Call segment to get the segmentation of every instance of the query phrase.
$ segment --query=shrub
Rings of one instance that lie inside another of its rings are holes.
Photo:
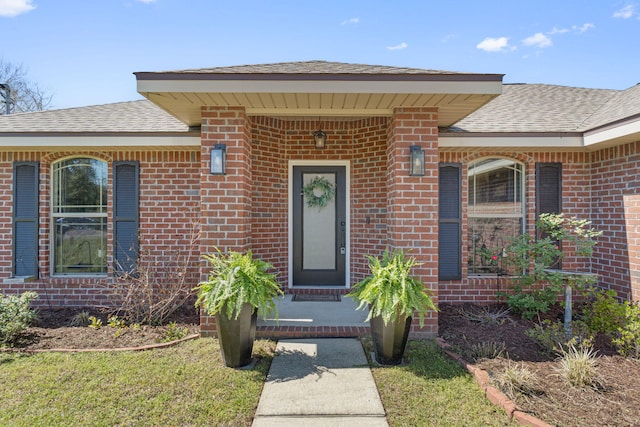
[[[612,339],[612,341],[618,348],[619,353],[627,357],[640,358],[640,305],[636,302],[630,302],[626,301],[623,305],[624,309],[624,317],[623,324],[618,330],[618,336]]]
[[[537,376],[525,366],[509,361],[508,366],[501,372],[497,376],[495,380],[499,388],[509,397],[515,400],[519,394],[530,395],[539,394],[539,380]]]
[[[91,317],[88,311],[81,311],[73,316],[72,321],[71,319],[70,325],[76,327],[84,326],[88,326],[91,322],[90,317]]]
[[[593,340],[593,334],[589,328],[582,322],[577,320],[572,322],[572,326],[571,335],[567,335],[563,323],[556,321],[552,321],[547,319],[536,325],[533,328],[526,331],[528,335],[549,352],[562,354],[565,348],[573,347],[584,348],[591,348]]]
[[[477,344],[473,344],[470,351],[468,356],[473,360],[477,362],[483,359],[495,359],[503,356],[506,350],[506,344],[503,342],[484,341]]]
[[[602,291],[598,290],[593,292],[595,293],[595,300],[585,305],[582,315],[582,319],[592,331],[605,333],[610,336],[614,336],[625,323],[625,314],[626,312],[625,305],[617,299],[617,294],[614,290]]]
[[[120,273],[108,287],[109,292],[113,301],[118,301],[119,305],[115,312],[129,323],[138,323],[154,325],[164,324],[173,313],[191,304],[187,304],[195,299],[189,279],[198,280],[189,275],[199,251],[199,233],[198,222],[193,220],[188,236],[189,242],[185,250],[177,249],[171,253],[154,254],[144,251],[140,251],[134,270],[129,272],[122,272],[121,266],[117,266]]]
[[[572,244],[579,256],[588,257],[592,255],[596,237],[600,236],[601,232],[589,228],[590,222],[561,214],[542,214],[536,222],[536,226],[540,236],[535,238],[527,234],[521,235],[514,239],[506,249],[508,255],[507,262],[511,271],[515,271],[517,275],[513,277],[510,292],[498,294],[505,298],[508,306],[523,317],[529,319],[547,312],[553,304],[557,302],[560,294],[563,289],[563,275],[559,272],[550,270],[564,257],[564,253],[558,246],[557,242],[561,241]],[[572,286],[582,289],[595,280],[595,276],[583,275],[572,280]]]
[[[101,328],[103,324],[101,319],[98,318],[94,316],[90,316],[89,319],[90,322],[88,326],[90,328],[97,330]]]
[[[567,350],[563,352],[558,370],[561,375],[569,385],[576,387],[591,387],[595,389],[603,389],[603,383],[598,374],[598,361],[596,352],[589,348],[577,348],[571,345]]]
[[[107,325],[112,328],[119,329],[123,329],[127,327],[126,321],[124,319],[120,318],[117,315],[113,315],[109,317],[107,321]]]
[[[479,310],[466,310],[462,307],[459,311],[460,315],[471,322],[478,323],[485,325],[503,325],[509,318],[510,309],[506,309],[498,307],[497,308],[483,307]]]
[[[162,334],[162,338],[158,341],[165,342],[169,342],[181,339],[187,336],[189,332],[188,328],[184,327],[180,327],[174,322],[170,322]]]
[[[36,316],[36,312],[28,305],[38,297],[37,293],[31,291],[27,291],[18,296],[13,295],[7,296],[0,295],[0,345],[13,345],[21,334],[27,329]]]

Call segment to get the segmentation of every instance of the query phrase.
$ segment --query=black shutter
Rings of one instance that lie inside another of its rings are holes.
[[[561,181],[562,171],[562,163],[536,163],[536,221],[542,213],[549,213],[556,214],[561,213],[562,207],[561,203],[562,199],[561,191],[562,185]],[[561,260],[557,259],[554,264],[554,268],[562,268]],[[537,231],[535,235],[539,238],[543,238],[547,235]],[[559,248],[563,245],[561,241],[555,241]]]
[[[461,278],[461,164],[453,164],[441,163],[439,169],[439,280],[456,280]]]
[[[536,218],[543,213],[561,213],[561,187],[562,163],[536,163]]]
[[[20,276],[33,277],[37,278],[38,273],[38,215],[39,205],[38,182],[39,166],[37,162],[15,162],[13,166],[13,198],[14,202],[13,219],[13,273],[16,277]]]
[[[116,273],[134,273],[138,257],[139,193],[139,167],[138,162],[129,162],[121,161],[113,163],[113,186],[114,190],[113,203],[114,217],[113,221],[114,233],[114,268]]]

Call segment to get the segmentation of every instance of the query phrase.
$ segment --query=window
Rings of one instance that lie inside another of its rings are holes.
[[[106,274],[107,270],[106,256],[107,230],[107,163],[99,160],[88,158],[71,158],[54,163],[52,170],[52,203],[53,253],[54,257],[53,274]]]
[[[524,219],[524,209],[523,194],[524,178],[523,165],[508,159],[500,158],[490,158],[474,161],[468,165],[468,254],[469,274],[507,274],[507,268],[504,261],[504,249],[511,239],[523,233]]]

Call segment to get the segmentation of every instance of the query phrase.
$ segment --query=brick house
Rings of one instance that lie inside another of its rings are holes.
[[[479,74],[313,61],[164,72],[135,72],[142,101],[0,116],[0,290],[7,294],[33,289],[42,295],[38,303],[59,306],[107,305],[107,289],[118,269],[131,267],[137,253],[161,257],[189,249],[192,223],[198,219],[200,253],[212,252],[213,248],[247,250],[274,264],[286,292],[344,292],[368,273],[365,254],[380,255],[385,248],[407,248],[423,264],[417,272],[440,302],[494,302],[498,290],[506,285],[498,256],[510,236],[533,231],[536,215],[542,212],[563,212],[589,219],[603,233],[592,261],[568,256],[563,267],[599,274],[599,284],[629,299],[640,300],[640,85],[621,91],[534,84],[503,84],[500,74]],[[337,188],[325,207],[309,206],[305,192],[317,177]],[[194,286],[208,270],[204,264],[194,263],[189,276]],[[415,333],[437,334],[436,312],[421,331],[414,325]],[[214,325],[203,315],[202,334],[214,332]],[[313,138],[320,129],[327,136],[322,147]]]

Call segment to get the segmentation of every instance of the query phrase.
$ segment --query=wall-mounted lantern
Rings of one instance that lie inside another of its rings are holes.
[[[325,132],[320,129],[319,130],[314,132],[313,134],[314,138],[314,145],[316,149],[322,149],[326,147],[327,135]]]
[[[210,169],[210,173],[216,175],[222,175],[226,174],[226,144],[216,144],[211,150]]]
[[[425,176],[425,152],[421,147],[417,145],[410,146],[410,176]]]

